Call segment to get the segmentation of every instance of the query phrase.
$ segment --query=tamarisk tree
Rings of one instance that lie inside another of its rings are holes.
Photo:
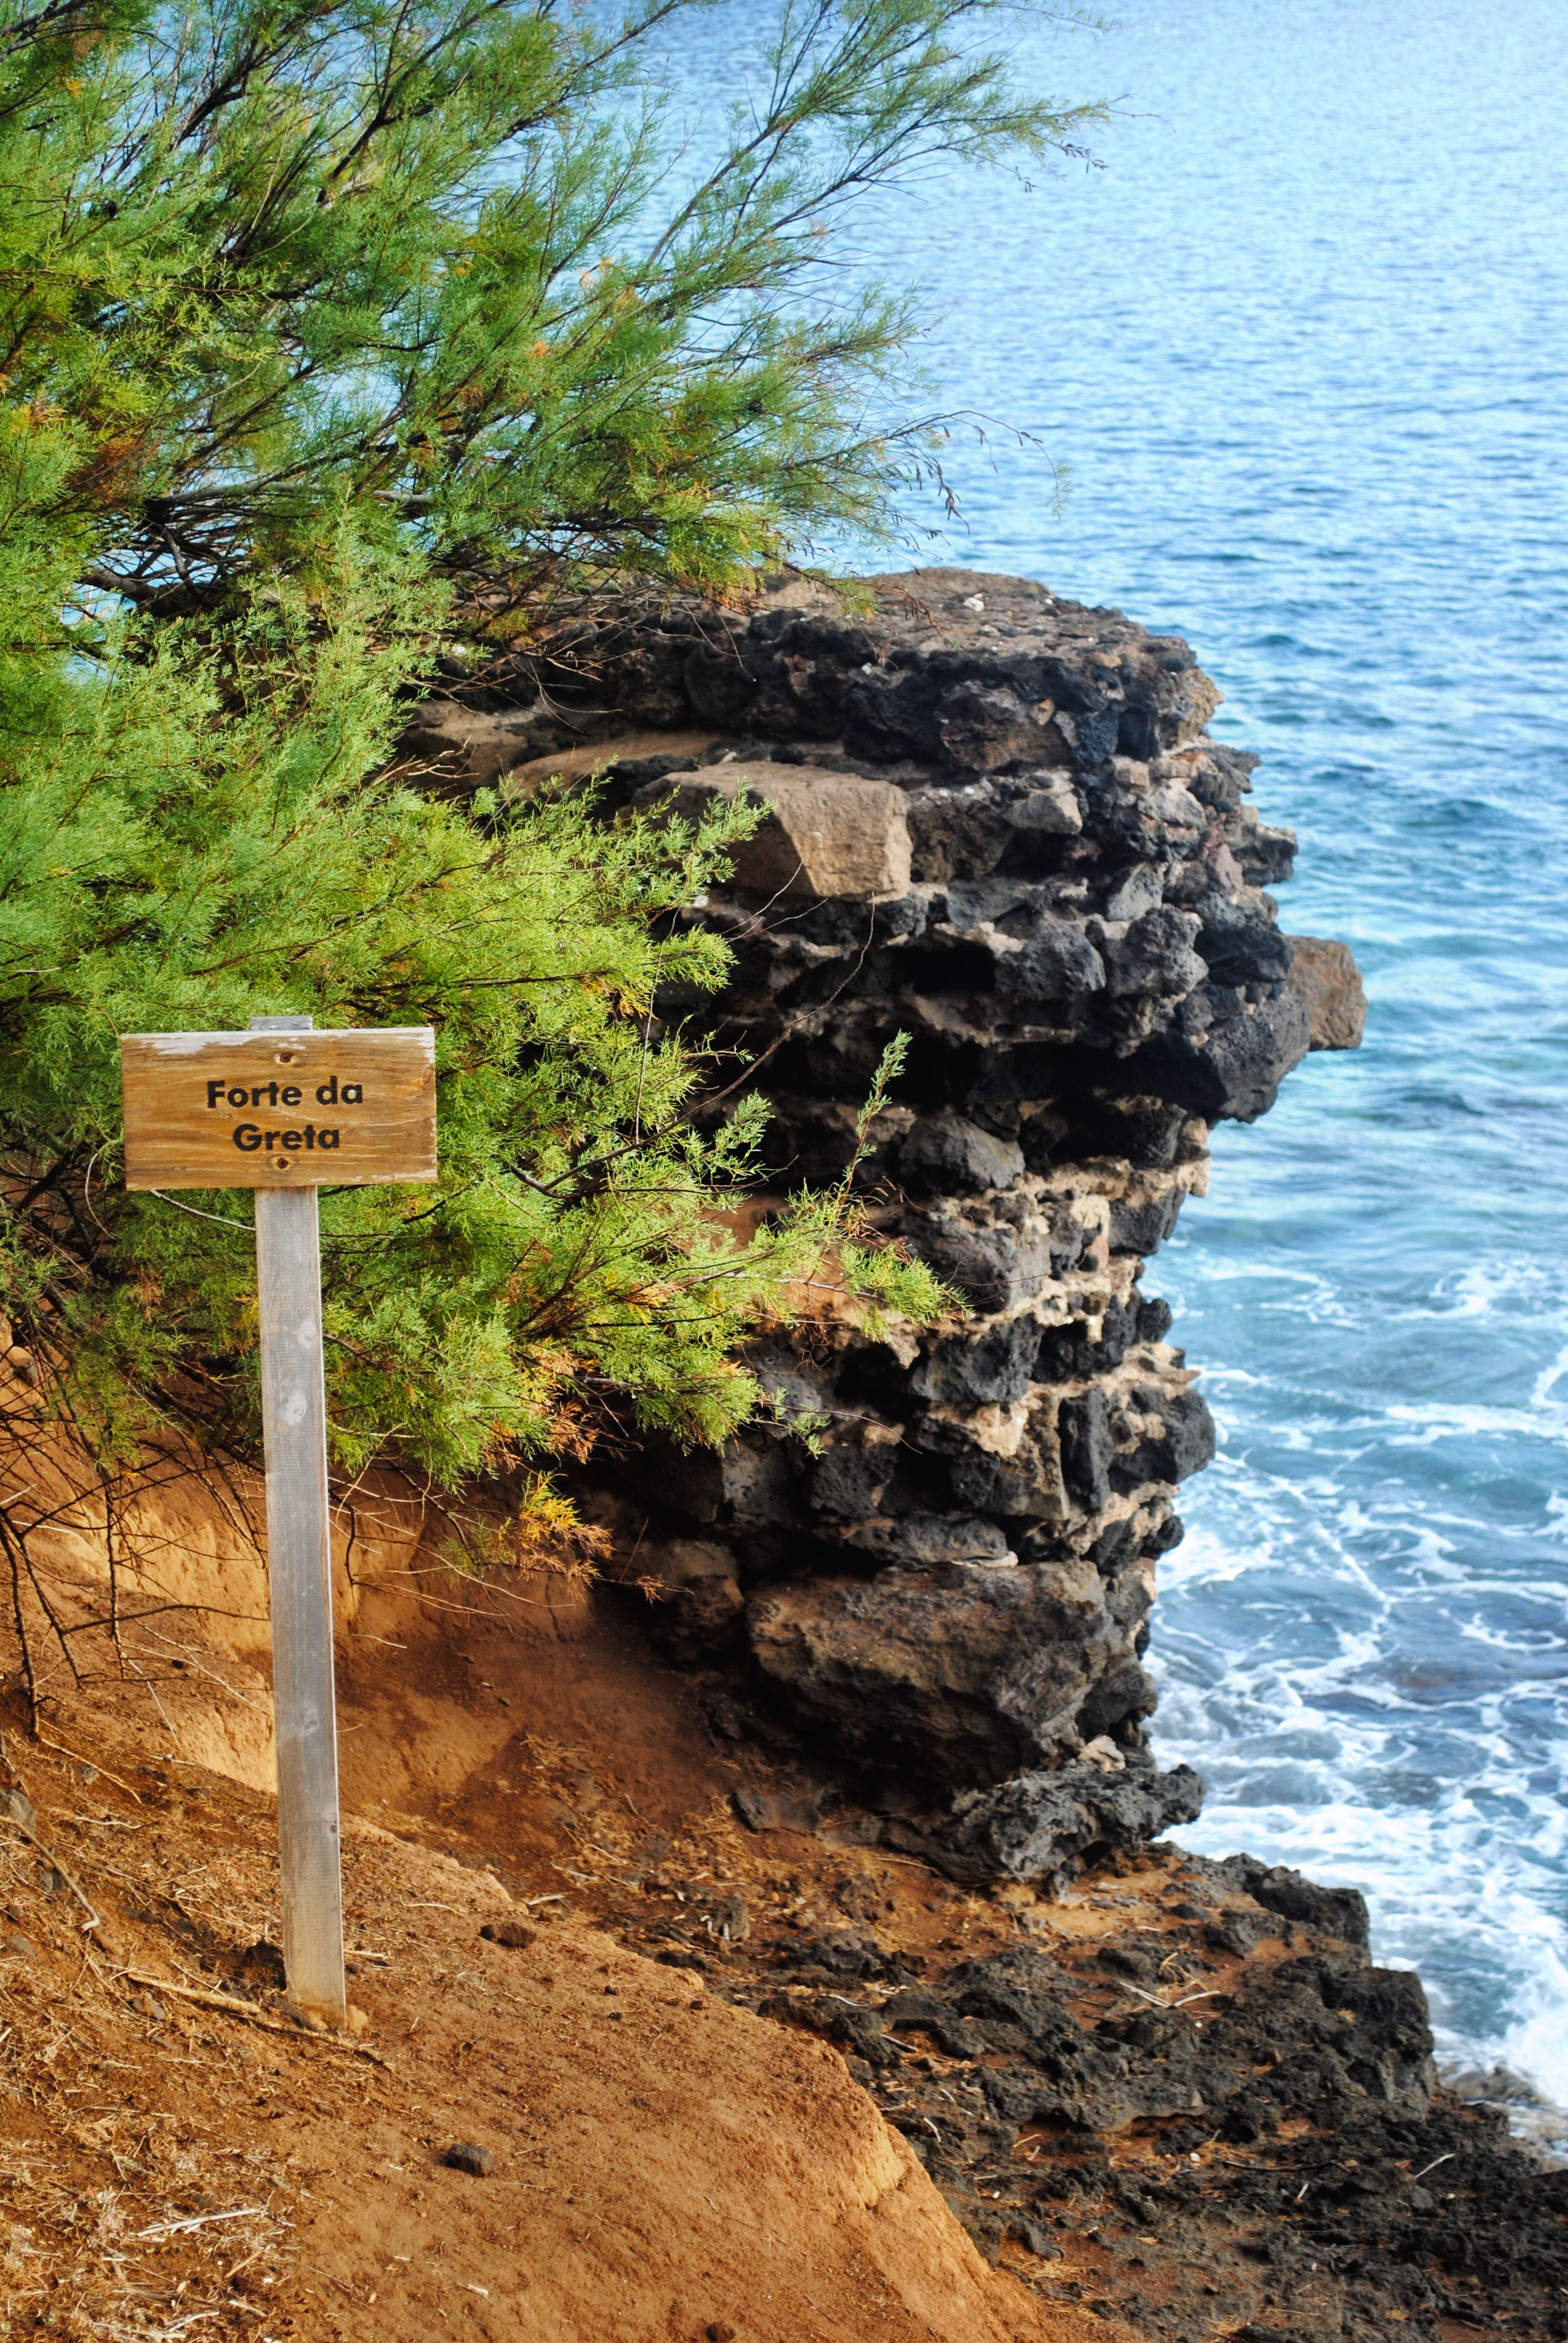
[[[10,1423],[68,1423],[108,1483],[159,1444],[243,1455],[256,1442],[254,1266],[246,1203],[227,1193],[170,1202],[119,1190],[116,1034],[309,1011],[319,1024],[429,1022],[437,1030],[441,1187],[324,1195],[330,1416],[341,1468],[394,1460],[440,1485],[581,1446],[612,1421],[718,1441],[758,1403],[734,1348],[832,1247],[851,1285],[929,1312],[941,1298],[919,1266],[855,1248],[841,1197],[818,1201],[742,1244],[716,1210],[747,1174],[756,1111],[700,1137],[689,1114],[699,1055],[649,1013],[659,981],[701,990],[724,973],[716,940],[656,924],[715,875],[750,817],[729,809],[699,830],[600,817],[591,790],[453,802],[396,778],[400,709],[467,626],[518,629],[552,580],[741,593],[759,568],[836,532],[883,530],[929,454],[928,427],[897,403],[914,308],[834,265],[847,212],[940,154],[983,161],[1073,150],[1093,112],[1032,95],[991,42],[997,0],[780,0],[769,10],[643,0],[628,14],[530,0],[7,0],[0,9],[0,1259],[13,1340],[36,1391]],[[659,72],[678,10],[725,60],[736,105],[682,126]],[[28,1518],[6,1513],[0,1536],[25,1555]]]

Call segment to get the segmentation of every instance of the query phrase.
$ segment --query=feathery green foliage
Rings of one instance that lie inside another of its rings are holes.
[[[507,1456],[573,1445],[622,1394],[641,1421],[687,1439],[721,1439],[756,1398],[728,1354],[757,1312],[777,1308],[833,1232],[817,1205],[742,1249],[717,1216],[756,1136],[755,1108],[706,1144],[680,1119],[698,1066],[675,1040],[646,1041],[656,981],[712,982],[723,952],[699,930],[655,940],[653,917],[700,891],[749,819],[726,808],[703,831],[595,821],[590,799],[551,797],[510,821],[485,799],[462,809],[364,776],[390,722],[399,662],[367,639],[407,582],[376,570],[338,583],[335,628],[282,590],[190,641],[182,627],[112,646],[106,673],[59,671],[45,694],[26,645],[0,664],[0,1105],[9,1194],[5,1262],[11,1314],[97,1453],[125,1462],[157,1413],[243,1451],[254,1428],[255,1259],[244,1195],[127,1196],[116,1186],[119,1031],[240,1027],[254,1012],[309,1011],[319,1025],[433,1023],[437,1032],[441,1189],[328,1192],[322,1203],[336,1452],[346,1469],[390,1452],[446,1484]],[[0,551],[0,590],[15,622],[32,582],[36,628],[50,622],[35,569]],[[934,1289],[900,1265],[904,1299],[929,1307]]]
[[[999,19],[1055,12],[967,0],[779,0],[743,102],[704,151],[677,149],[650,51],[667,21],[696,0],[641,0],[628,13],[496,0],[59,0],[30,15],[13,1],[0,19],[0,375],[60,462],[49,519],[74,538],[90,574],[168,610],[206,598],[256,564],[307,574],[345,514],[366,542],[412,541],[445,572],[578,558],[721,585],[828,527],[876,526],[921,436],[909,417],[869,409],[910,337],[910,303],[845,278],[833,235],[849,206],[940,152],[983,159],[1063,148],[1098,111],[1033,99],[979,37]],[[733,41],[737,11],[709,6],[714,43]]]
[[[702,156],[674,152],[649,50],[682,0],[643,0],[628,15],[528,0],[5,0],[0,17],[0,1260],[13,1324],[106,1472],[162,1423],[238,1453],[255,1441],[255,1265],[244,1197],[128,1198],[117,1186],[119,1031],[244,1026],[253,1014],[309,1011],[319,1025],[427,1022],[437,1030],[441,1189],[330,1192],[323,1199],[331,1413],[341,1467],[394,1455],[445,1485],[508,1458],[559,1453],[618,1413],[686,1439],[720,1440],[757,1403],[735,1344],[834,1248],[857,1291],[922,1314],[943,1301],[924,1270],[854,1244],[843,1196],[814,1201],[742,1246],[719,1212],[746,1173],[759,1109],[707,1141],[685,1120],[698,1063],[649,1018],[656,985],[711,986],[725,964],[713,939],[655,925],[709,882],[750,818],[724,809],[700,831],[598,819],[584,796],[451,805],[386,778],[400,711],[480,581],[522,606],[553,576],[636,574],[725,590],[819,530],[883,524],[920,434],[874,408],[910,329],[909,306],[832,274],[833,231],[847,206],[939,151],[979,157],[1065,146],[1090,114],[1020,96],[1004,60],[977,45],[998,0],[780,0],[751,95]]]

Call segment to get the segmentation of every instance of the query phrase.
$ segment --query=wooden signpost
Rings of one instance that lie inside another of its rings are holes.
[[[309,1018],[254,1019],[249,1031],[122,1036],[126,1185],[131,1189],[248,1187],[255,1190],[284,1956],[289,1998],[303,2014],[341,2027],[346,2020],[327,1445],[317,1187],[434,1181],[436,1177],[434,1032],[428,1028],[316,1031]]]

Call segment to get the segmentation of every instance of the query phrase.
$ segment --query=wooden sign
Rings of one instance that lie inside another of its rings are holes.
[[[250,1031],[121,1036],[126,1187],[256,1189],[256,1227],[284,1958],[288,1998],[311,2024],[346,2025],[327,1428],[317,1188],[436,1179],[434,1032],[427,1028],[314,1031],[309,1018],[257,1018]]]
[[[436,1180],[434,1031],[417,1027],[400,1029],[165,1033],[122,1036],[126,1185],[132,1190],[341,1186]]]

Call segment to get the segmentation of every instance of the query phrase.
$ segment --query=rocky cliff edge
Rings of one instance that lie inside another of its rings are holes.
[[[1205,1192],[1211,1125],[1260,1115],[1311,1048],[1355,1046],[1365,1007],[1344,946],[1283,932],[1270,886],[1289,877],[1295,841],[1250,803],[1256,758],[1209,734],[1220,697],[1186,643],[1017,579],[945,568],[867,581],[855,608],[808,580],[788,577],[743,613],[684,603],[576,606],[418,711],[404,746],[429,781],[525,791],[557,775],[602,774],[608,808],[698,809],[741,792],[769,809],[726,885],[688,912],[731,943],[734,972],[721,1001],[661,1001],[666,1021],[698,1017],[773,1108],[768,1146],[779,1187],[839,1179],[854,1151],[856,1119],[887,1042],[907,1034],[909,1061],[855,1171],[871,1223],[930,1264],[963,1305],[935,1328],[867,1329],[832,1309],[750,1356],[779,1412],[715,1456],[648,1449],[618,1462],[607,1513],[666,1593],[665,1647],[710,1676],[717,1707],[740,1736],[785,1726],[849,1771],[881,1837],[962,1876],[1068,1880],[1092,1847],[1136,1845],[1197,1814],[1202,1786],[1188,1768],[1157,1772],[1144,1734],[1156,1690],[1142,1663],[1159,1557],[1181,1539],[1177,1489],[1214,1453],[1211,1415],[1143,1272],[1189,1196]],[[791,1426],[805,1417],[827,1427],[812,1448]]]

